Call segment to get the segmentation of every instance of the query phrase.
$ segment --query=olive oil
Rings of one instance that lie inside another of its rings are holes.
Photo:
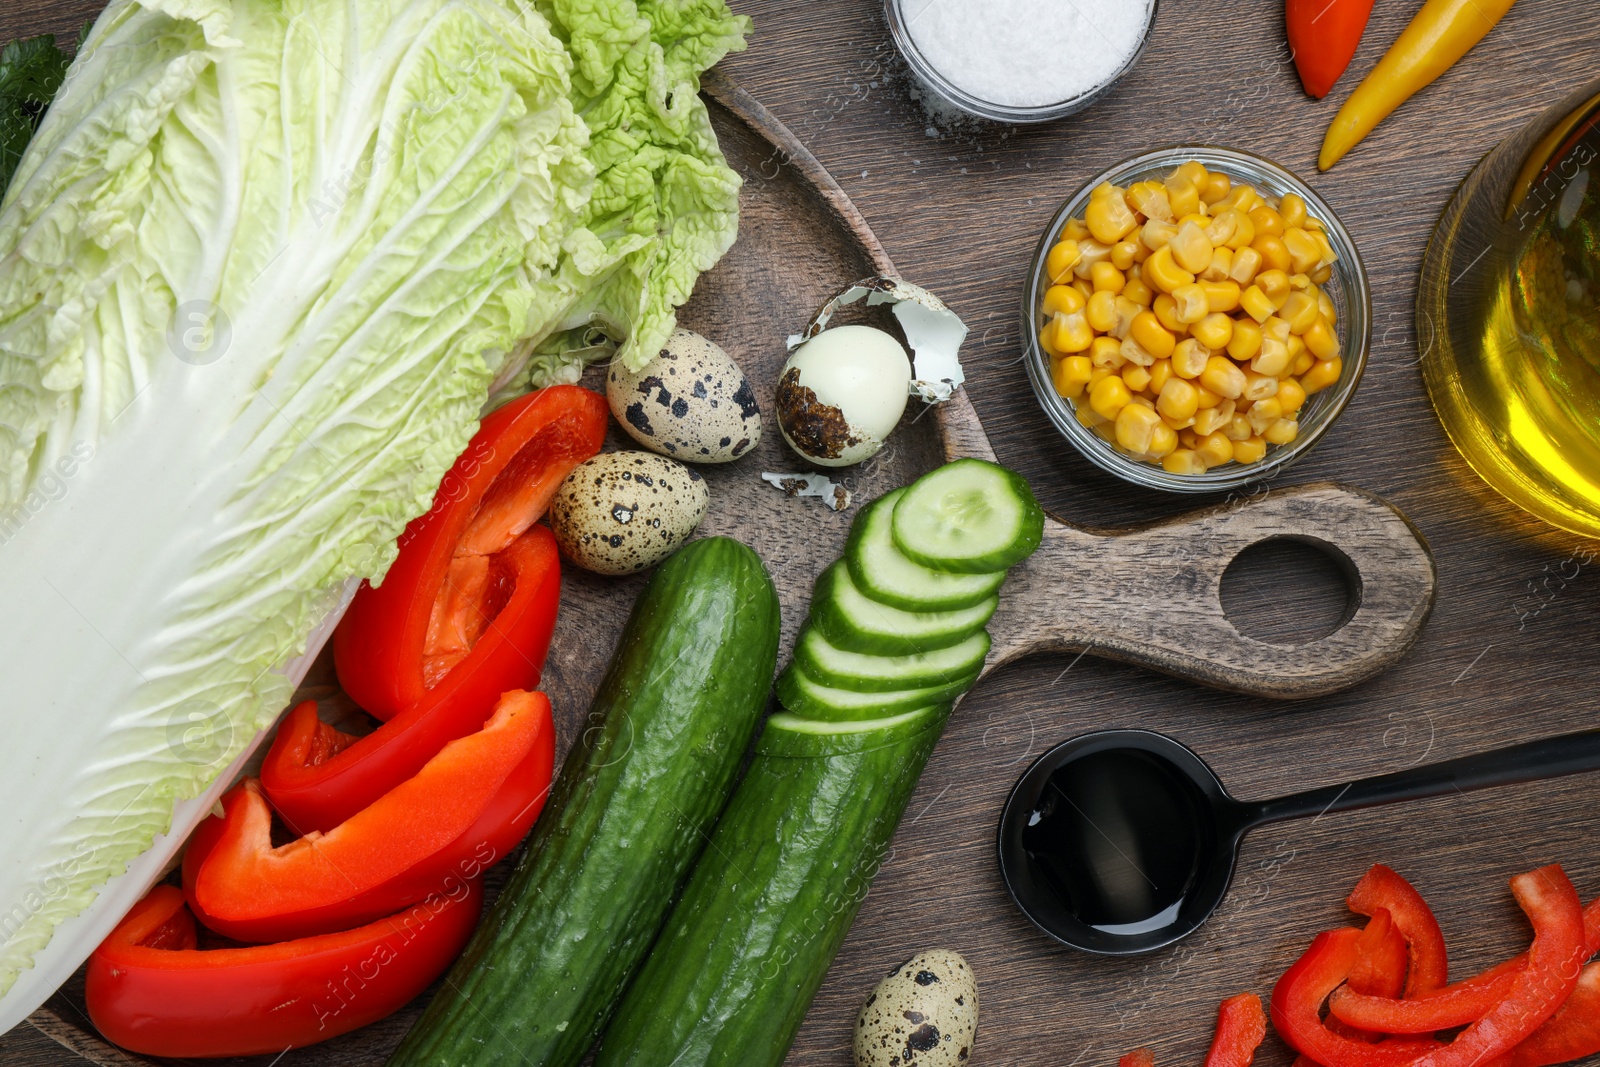
[[[1426,256],[1418,292],[1418,336],[1422,368],[1431,399],[1454,445],[1483,479],[1518,505],[1554,525],[1590,536],[1600,536],[1600,172],[1600,85],[1582,91],[1491,152],[1471,172],[1444,213]]]

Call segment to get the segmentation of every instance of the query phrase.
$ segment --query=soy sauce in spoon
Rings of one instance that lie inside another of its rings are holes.
[[[1150,951],[1176,941],[1201,926],[1226,896],[1242,837],[1249,829],[1266,823],[1600,769],[1600,729],[1571,734],[1313,790],[1273,800],[1244,803],[1231,797],[1211,769],[1194,753],[1169,737],[1145,731],[1105,731],[1080,736],[1045,753],[1019,780],[1006,804],[999,827],[999,859],[1008,890],[1025,915],[1053,938],[1089,952],[1116,956]]]

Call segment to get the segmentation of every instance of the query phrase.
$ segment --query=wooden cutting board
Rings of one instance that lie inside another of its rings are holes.
[[[1163,954],[1132,960],[1087,959],[1047,941],[1014,912],[994,868],[994,824],[1010,783],[1046,746],[1089,728],[1135,726],[1166,730],[1202,752],[1241,796],[1263,796],[1593,724],[1586,688],[1600,673],[1600,603],[1583,543],[1532,523],[1477,486],[1441,435],[1417,383],[1409,331],[1410,287],[1424,238],[1452,185],[1480,153],[1558,92],[1560,78],[1587,69],[1583,44],[1600,36],[1600,13],[1581,0],[1524,0],[1467,64],[1414,104],[1409,126],[1392,123],[1335,173],[1313,180],[1352,226],[1374,279],[1379,348],[1357,401],[1316,455],[1279,482],[1332,478],[1378,489],[1403,504],[1438,552],[1439,606],[1411,656],[1365,685],[1291,704],[1226,693],[1077,653],[1035,655],[980,685],[947,730],[875,886],[803,1029],[789,1063],[845,1065],[854,1011],[877,976],[915,949],[945,943],[969,956],[984,992],[976,1063],[1109,1065],[1125,1049],[1148,1043],[1163,1063],[1199,1062],[1218,998],[1248,987],[1263,992],[1317,929],[1345,920],[1338,900],[1366,865],[1381,858],[1409,874],[1439,907],[1460,975],[1515,949],[1526,934],[1504,892],[1504,876],[1542,861],[1563,860],[1587,897],[1600,889],[1592,781],[1579,779],[1263,831],[1248,840],[1234,895],[1203,933]],[[1086,468],[1039,416],[1017,360],[1015,305],[1028,251],[1057,203],[1097,169],[1154,145],[1201,138],[1264,152],[1306,175],[1328,107],[1302,99],[1281,53],[1280,20],[1243,0],[1223,0],[1198,21],[1180,5],[1166,6],[1142,65],[1089,114],[1036,130],[968,129],[928,119],[913,100],[873,2],[734,0],[758,20],[752,51],[725,64],[828,160],[887,239],[908,276],[947,297],[975,329],[966,354],[972,388],[1001,458],[1028,474],[1048,506],[1085,524],[1116,525],[1174,516],[1188,504],[1121,486]],[[786,225],[767,197],[798,197],[813,162],[777,152],[718,113],[719,133],[748,180],[743,244],[770,236],[778,258],[752,261],[741,246],[702,285],[684,320],[759,365],[837,284],[883,268],[835,226]],[[1348,606],[1339,568],[1281,542],[1248,558],[1223,580],[1234,619],[1253,634],[1284,640],[1332,628]],[[611,639],[563,633],[549,677],[569,729],[593,688],[581,665],[604,660],[624,606],[638,589],[574,576],[568,584],[568,624],[580,612]],[[843,534],[828,512],[786,508],[785,551],[767,555],[790,604]],[[282,1065],[378,1064],[414,1015],[406,1014],[361,1034],[283,1057]],[[860,473],[854,487],[869,496],[940,459],[939,437],[920,424],[895,438],[896,455]],[[21,0],[0,13],[4,36],[47,30],[70,33],[99,7],[93,0]],[[36,1021],[98,1062],[125,1062],[86,1032],[80,989],[69,986]],[[35,1065],[79,1063],[76,1055],[21,1027],[0,1039],[0,1062]],[[1351,75],[1363,74],[1410,13],[1380,5]],[[1077,576],[1082,593],[1113,582],[1094,570]],[[1272,1038],[1259,1063],[1288,1064]],[[739,298],[730,315],[718,313],[713,293]],[[1106,604],[1090,598],[1077,617],[1104,616]],[[738,347],[749,338],[774,346],[757,354]]]

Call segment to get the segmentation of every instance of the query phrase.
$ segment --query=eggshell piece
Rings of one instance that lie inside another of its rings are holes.
[[[647,449],[682,461],[697,463],[727,463],[746,455],[756,446],[762,432],[762,415],[754,392],[742,369],[720,346],[697,334],[681,328],[675,330],[660,353],[640,370],[632,371],[614,361],[607,377],[607,399],[613,415],[628,434]]]
[[[921,951],[889,973],[873,990],[859,1013],[854,1035],[854,1057],[857,1067],[962,1067],[970,1062],[978,1021],[978,993],[974,973],[961,955],[947,948]]]
[[[661,562],[689,539],[705,517],[709,501],[708,484],[696,470],[652,453],[628,451],[598,455],[577,466],[557,490],[550,507],[550,523],[563,556],[579,566],[604,575],[627,575]]]

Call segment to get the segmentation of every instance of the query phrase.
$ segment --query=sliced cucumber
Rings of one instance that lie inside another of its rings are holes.
[[[896,546],[909,559],[930,568],[962,573],[985,573],[1003,570],[1026,558],[1041,542],[1045,515],[1026,482],[1014,472],[991,462],[967,458],[941,466],[913,483],[895,505],[891,532]]]
[[[986,631],[980,630],[964,641],[943,649],[901,656],[885,656],[844,650],[830,644],[816,628],[807,628],[797,645],[794,657],[808,676],[827,685],[862,692],[885,692],[942,685],[971,675],[981,669],[990,646],[990,638]]]
[[[978,680],[976,672],[957,680],[937,686],[869,693],[829,686],[809,676],[802,664],[792,663],[779,677],[777,687],[778,699],[788,711],[800,716],[828,722],[851,721],[891,717],[900,712],[951,701],[972,686]]]
[[[971,607],[995,595],[1006,578],[1003,569],[987,574],[958,574],[929,568],[910,560],[896,548],[891,530],[896,504],[906,491],[903,487],[886,494],[862,509],[853,525],[844,554],[856,587],[868,597],[894,607],[910,611],[937,611]]]
[[[992,596],[971,607],[940,612],[912,612],[889,606],[866,597],[856,588],[846,565],[840,560],[829,567],[819,578],[813,594],[810,622],[831,644],[846,651],[884,655],[912,655],[957,645],[984,627],[998,606],[998,596]]]

